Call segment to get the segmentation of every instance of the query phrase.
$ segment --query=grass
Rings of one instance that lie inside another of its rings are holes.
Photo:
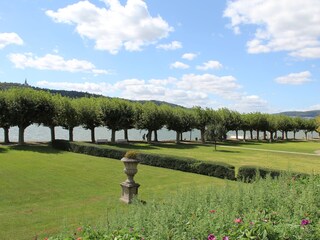
[[[224,162],[232,165],[238,168],[245,165],[265,167],[269,168],[293,171],[307,173],[320,173],[320,156],[299,154],[300,153],[313,153],[317,150],[320,150],[320,142],[286,142],[276,143],[254,142],[245,142],[247,143],[233,141],[221,144],[217,147],[217,151],[214,151],[214,147],[211,145],[194,144],[190,143],[177,145],[172,143],[164,143],[151,145],[142,143],[127,145],[115,145],[116,148],[126,148],[138,150],[144,152],[182,156],[186,156],[202,160],[221,162]],[[267,151],[257,151],[257,149],[274,150],[297,152],[297,154]]]
[[[120,183],[126,179],[123,170],[123,165],[120,161],[66,152],[61,152],[44,145],[31,145],[19,147],[15,146],[0,146],[0,239],[33,239],[56,234],[64,229],[74,228],[84,223],[98,224],[106,215],[113,216],[116,209],[126,211],[131,208],[120,202]],[[141,186],[139,190],[139,198],[148,202],[153,200],[160,201],[175,194],[177,190],[186,189],[193,186],[225,185],[226,181],[209,177],[152,167],[139,165],[139,171],[135,179]]]

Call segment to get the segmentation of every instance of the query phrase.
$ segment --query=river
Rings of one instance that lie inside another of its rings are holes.
[[[50,130],[48,127],[40,126],[34,124],[25,129],[25,142],[47,142],[51,140],[50,134]],[[91,135],[90,131],[85,129],[81,127],[76,127],[74,130],[74,141],[91,141]],[[164,128],[158,131],[158,141],[166,141],[175,140],[176,136],[175,131],[170,131]],[[111,139],[111,130],[104,127],[99,127],[95,129],[96,139]],[[130,129],[128,132],[129,136],[129,140],[142,140],[143,136],[148,131],[142,130]],[[183,140],[193,140],[200,139],[200,130],[192,130],[191,132],[187,132],[183,133]],[[64,139],[68,140],[68,130],[66,130],[61,127],[56,127],[55,130],[56,135],[56,139]],[[18,142],[18,127],[11,127],[9,132],[10,142]],[[116,139],[124,139],[124,131],[116,131]],[[304,139],[305,137],[304,133],[301,131],[296,134],[296,139]],[[4,132],[2,128],[0,128],[0,142],[4,142]],[[235,132],[230,131],[232,132],[228,132],[228,138],[235,138]],[[315,133],[308,133],[308,139],[319,136]],[[239,138],[242,138],[243,134],[242,131],[239,131]],[[293,139],[293,134],[289,132],[288,137]],[[249,138],[249,132],[247,132],[247,138]],[[260,137],[262,137],[263,133],[260,133]],[[280,132],[278,136],[281,136]],[[256,135],[254,133],[254,138]]]

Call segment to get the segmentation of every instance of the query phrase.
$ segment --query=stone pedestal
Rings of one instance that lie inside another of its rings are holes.
[[[134,181],[134,176],[137,172],[137,166],[139,162],[138,160],[124,157],[120,160],[124,163],[125,166],[124,171],[127,176],[127,180],[119,185],[122,187],[122,192],[120,200],[128,204],[132,203],[133,198],[138,194],[138,189],[140,185]]]
[[[121,188],[122,188],[122,192],[120,200],[128,204],[132,203],[133,198],[138,194],[138,189],[140,186],[140,185],[136,183],[132,183],[124,182],[120,184]]]

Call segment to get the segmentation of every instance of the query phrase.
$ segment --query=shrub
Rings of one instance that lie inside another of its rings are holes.
[[[234,166],[225,163],[207,162],[200,161],[192,158],[180,157],[168,155],[164,155],[144,153],[138,153],[135,151],[131,151],[127,149],[118,149],[108,145],[100,146],[85,143],[73,142],[69,142],[65,140],[57,140],[53,142],[52,146],[59,149],[64,150],[96,156],[117,159],[119,160],[127,154],[133,157],[133,155],[139,160],[141,164],[183,171],[221,178],[225,178],[231,180],[235,180],[235,171]]]
[[[132,159],[136,159],[138,155],[138,152],[136,151],[130,150],[126,152],[124,156],[126,158]]]
[[[241,180],[250,182],[256,179],[257,178],[265,178],[268,176],[270,176],[272,178],[276,178],[285,173],[285,171],[278,170],[265,168],[259,168],[255,166],[243,166],[239,168],[237,178]],[[291,172],[293,173],[288,173],[293,177],[305,177],[309,174]]]

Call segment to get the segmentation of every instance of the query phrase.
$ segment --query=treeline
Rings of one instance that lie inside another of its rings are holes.
[[[182,133],[195,129],[201,130],[201,140],[204,144],[206,139],[212,140],[225,139],[228,131],[236,131],[236,137],[241,129],[244,133],[244,140],[248,138],[253,139],[253,131],[257,134],[256,139],[266,139],[268,131],[270,141],[280,137],[284,139],[288,139],[288,132],[293,132],[295,139],[295,134],[303,130],[307,137],[308,132],[316,131],[319,125],[316,119],[305,119],[298,117],[294,118],[282,115],[275,115],[260,113],[259,112],[243,114],[224,108],[217,110],[207,108],[195,107],[189,109],[171,106],[166,104],[159,105],[149,102],[142,103],[125,100],[100,97],[87,97],[75,99],[43,91],[37,91],[30,88],[13,88],[0,91],[0,128],[4,129],[4,142],[9,144],[9,128],[15,126],[19,127],[19,144],[24,144],[24,130],[33,123],[49,127],[51,131],[51,141],[55,141],[55,127],[60,126],[69,131],[69,140],[73,142],[73,129],[79,125],[91,131],[91,141],[95,143],[95,127],[104,126],[111,130],[111,142],[115,142],[116,131],[124,130],[124,138],[128,140],[128,130],[133,128],[148,131],[147,142],[158,141],[157,131],[165,127],[169,130],[176,131],[176,143],[181,142]],[[277,136],[278,132],[282,132],[281,136]]]

